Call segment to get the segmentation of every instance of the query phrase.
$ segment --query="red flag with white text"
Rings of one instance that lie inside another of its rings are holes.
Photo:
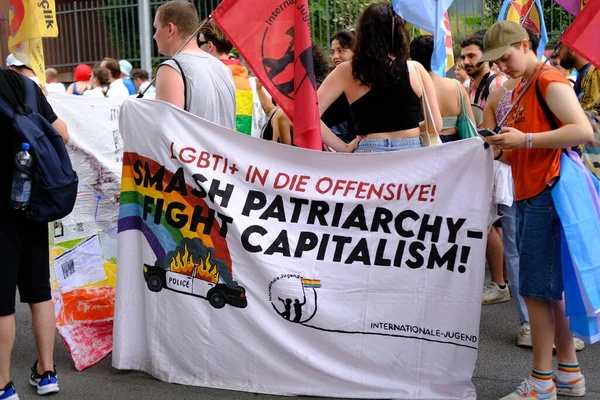
[[[600,69],[600,52],[596,41],[600,34],[600,0],[594,0],[588,2],[578,15],[573,22],[561,37],[561,42],[565,43],[569,48],[588,61],[593,64],[596,68]]]
[[[321,150],[320,121],[317,100],[310,30],[310,18],[307,0],[262,0],[258,2],[250,0],[224,0],[211,15],[213,19],[232,43],[273,98],[294,123],[294,144],[300,147]]]

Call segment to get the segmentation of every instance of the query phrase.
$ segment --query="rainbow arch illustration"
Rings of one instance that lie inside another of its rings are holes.
[[[183,196],[177,191],[167,193],[157,190],[153,187],[145,187],[135,183],[133,165],[138,160],[144,164],[148,164],[150,171],[154,174],[162,167],[159,163],[149,158],[141,156],[135,153],[125,152],[123,160],[123,169],[121,190],[118,228],[119,232],[138,230],[143,234],[155,255],[157,259],[163,259],[169,251],[174,250],[183,238],[200,238],[206,246],[214,249],[216,258],[224,262],[232,273],[231,260],[226,240],[219,235],[220,227],[218,220],[214,221],[210,234],[206,235],[202,231],[205,225],[199,224],[196,231],[191,231],[187,225],[180,229],[168,225],[163,211],[159,224],[155,223],[156,207],[152,207],[152,211],[143,219],[144,196],[150,196],[155,199],[164,199],[164,209],[171,202],[183,203],[187,208],[179,213],[186,214],[190,219],[195,206],[201,206],[205,211],[209,208],[205,201],[191,194],[192,187],[186,184],[188,196]],[[165,170],[163,184],[165,188],[173,175],[172,171]]]

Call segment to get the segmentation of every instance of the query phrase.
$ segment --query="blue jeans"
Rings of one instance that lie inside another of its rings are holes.
[[[523,297],[541,300],[561,300],[563,290],[560,233],[560,222],[552,198],[551,190],[547,188],[539,194],[531,198],[523,200],[517,202],[516,222],[517,226],[517,244],[520,258],[519,271],[519,283],[520,293]]]
[[[423,147],[422,139],[419,135],[418,137],[408,138],[377,139],[371,139],[367,138],[359,141],[356,147],[355,153],[382,152],[389,152],[412,149]]]
[[[501,204],[498,205],[498,212],[501,218],[502,228],[502,237],[505,259],[509,282],[509,287],[517,308],[520,324],[529,323],[528,313],[526,305],[522,297],[519,292],[519,254],[517,249],[516,218],[516,202],[513,202],[511,207]]]

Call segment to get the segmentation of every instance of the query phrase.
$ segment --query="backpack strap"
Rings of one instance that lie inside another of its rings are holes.
[[[0,112],[1,112],[10,118],[14,118],[15,114],[14,110],[13,109],[5,99],[1,96],[0,97]]]
[[[484,88],[483,87],[482,98],[485,102],[489,96],[490,92],[490,85],[493,81],[498,75],[496,74],[492,74],[488,79]]]
[[[26,90],[25,103],[34,113],[39,113],[38,106],[36,88],[37,84],[32,80],[28,78],[24,79]]]
[[[554,115],[550,109],[547,103],[541,93],[539,86],[539,81],[537,78],[535,83],[536,89],[536,93],[537,99],[543,112],[545,117],[550,125],[552,130],[555,130],[559,128],[559,126]],[[573,147],[569,148],[563,148],[562,150],[564,154],[569,150],[571,150],[578,154],[581,158],[581,149],[577,147]],[[546,71],[542,71],[538,77],[542,75]]]
[[[491,75],[489,71],[483,78],[478,87],[476,93],[474,101],[475,104],[478,104],[480,98],[485,101],[488,97],[490,92],[489,86],[493,79],[497,78],[497,74],[492,74]]]
[[[188,110],[187,93],[187,84],[185,74],[183,69],[178,61],[173,57],[172,59],[176,64],[180,71],[183,80],[184,88],[184,110],[186,111],[190,111]]]
[[[542,95],[539,85],[539,77],[546,71],[541,72],[537,79],[535,84],[536,88],[536,95],[541,108],[544,114],[552,129],[555,130],[559,128],[555,118],[547,103]]]

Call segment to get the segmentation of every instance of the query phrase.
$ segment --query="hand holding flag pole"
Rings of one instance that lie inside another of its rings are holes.
[[[197,36],[200,30],[211,18],[210,14],[207,18],[205,18],[192,35],[191,34],[188,38],[172,57],[174,57],[179,54],[192,39]],[[154,76],[150,83],[136,98],[142,98],[149,89],[154,83],[156,80],[156,76]]]

